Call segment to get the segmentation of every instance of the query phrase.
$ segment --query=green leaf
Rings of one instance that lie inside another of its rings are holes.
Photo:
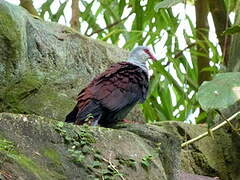
[[[165,0],[161,2],[156,4],[154,8],[155,11],[157,12],[159,9],[164,8],[169,8],[181,2],[183,2],[183,0]]]
[[[55,1],[53,0],[48,0],[44,3],[43,3],[40,9],[41,9],[40,16],[42,18],[44,18],[45,13],[48,12],[51,17],[52,13],[50,8],[51,4]]]
[[[136,30],[142,30],[143,28],[143,23],[142,25],[143,21],[143,12],[142,8],[140,4],[140,1],[135,1],[135,6],[136,20]]]
[[[144,169],[148,170],[148,169],[152,162],[153,158],[153,156],[151,155],[147,155],[143,157],[141,161],[141,165]]]
[[[92,168],[100,168],[102,165],[103,164],[99,161],[94,161],[92,166],[94,167]]]
[[[123,12],[126,5],[126,1],[124,0],[120,0],[118,8],[118,13],[119,17],[121,17]]]
[[[227,29],[222,33],[225,35],[230,35],[238,33],[240,33],[240,25],[235,25]]]
[[[57,127],[62,128],[63,127],[65,123],[61,121],[59,122],[57,122]]]
[[[240,99],[240,72],[230,72],[228,73],[221,73],[216,75],[212,81],[204,82],[200,87],[197,96],[199,102],[203,110],[208,111],[214,109],[222,110],[223,109],[228,107],[236,102]]]
[[[200,113],[200,115],[196,118],[196,122],[197,124],[202,123],[204,123],[207,117],[207,113],[205,112],[204,112]]]
[[[64,16],[64,10],[67,4],[67,1],[65,1],[65,2],[61,4],[56,13],[50,17],[51,19],[51,21],[58,22],[58,21],[63,14]]]

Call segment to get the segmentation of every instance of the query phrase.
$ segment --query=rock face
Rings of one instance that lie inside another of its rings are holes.
[[[69,28],[55,23],[43,22],[42,20],[34,18],[23,9],[19,7],[11,5],[3,1],[0,1],[0,59],[0,112],[31,113],[60,120],[64,119],[67,113],[72,109],[75,104],[75,99],[80,90],[98,74],[103,71],[111,64],[117,61],[121,61],[126,59],[128,53],[125,51],[108,44],[95,40],[83,36]],[[135,115],[129,118],[134,120],[143,118],[142,114],[138,111]]]
[[[121,130],[84,126],[77,126],[33,115],[26,115],[6,113],[0,113],[0,175],[6,178],[13,179],[86,179],[147,179],[151,180],[156,179],[166,180],[169,179],[176,179],[178,160],[177,154],[180,152],[179,143],[173,136],[159,130],[153,125],[148,126],[140,125],[146,133],[153,133],[158,137],[154,140],[147,138],[143,138],[131,132]],[[133,127],[131,129],[138,129],[139,127]]]
[[[239,149],[240,140],[239,135],[233,132],[230,128],[225,128],[213,133],[214,139],[211,137],[206,137],[198,141],[193,144],[191,144],[186,147],[182,148],[181,153],[181,165],[180,169],[186,172],[208,176],[218,177],[222,180],[235,180],[240,179],[240,175],[239,166],[240,162]],[[201,125],[193,125],[176,122],[172,121],[172,122],[159,123],[158,125],[162,128],[167,132],[175,136],[183,142],[191,139],[207,131],[207,126]]]
[[[0,113],[0,135],[0,179],[6,180],[21,179],[103,179],[173,180],[182,179],[186,180],[197,179],[211,179],[203,176],[197,176],[185,173],[177,173],[181,170],[194,174],[217,176],[225,180],[236,180],[240,178],[239,167],[240,160],[239,151],[239,136],[230,134],[225,130],[219,131],[214,140],[206,138],[180,150],[180,143],[201,134],[207,128],[176,122],[168,122],[155,125],[134,124],[130,125],[122,124],[116,125],[113,130],[99,127],[76,126],[62,122],[75,104],[74,99],[79,92],[95,75],[100,73],[108,66],[117,60],[122,60],[126,58],[128,52],[99,41],[84,37],[71,29],[54,23],[45,22],[34,18],[21,8],[0,0]],[[128,119],[143,121],[143,117],[139,110],[135,109]]]

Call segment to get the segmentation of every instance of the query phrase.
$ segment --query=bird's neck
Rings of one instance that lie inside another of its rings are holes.
[[[148,74],[148,69],[145,62],[142,62],[140,61],[134,57],[129,57],[127,61],[128,62],[135,65],[140,67],[142,69]]]

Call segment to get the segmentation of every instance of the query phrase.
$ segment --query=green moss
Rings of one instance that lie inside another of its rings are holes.
[[[15,160],[19,165],[26,169],[30,172],[34,174],[38,179],[67,179],[66,177],[57,173],[53,171],[49,171],[48,169],[43,168],[36,163],[31,159],[22,154],[15,153],[12,153],[8,154],[8,156]]]
[[[0,17],[1,21],[0,26],[0,34],[5,35],[10,43],[8,43],[12,45],[11,46],[9,49],[11,52],[11,54],[9,58],[9,61],[15,60],[15,58],[22,52],[20,52],[22,48],[21,48],[23,44],[22,45],[21,36],[22,38],[21,30],[24,28],[18,26],[20,20],[21,22],[22,20],[20,16],[15,14],[15,10],[10,11],[10,8],[15,8],[16,6],[9,7],[9,6],[6,2],[5,6],[0,6],[0,12],[1,10]],[[17,10],[16,10],[17,12],[19,11]]]
[[[2,100],[3,105],[1,106],[5,106],[5,109],[1,109],[1,111],[8,111],[9,108],[11,112],[20,113],[18,112],[22,113],[26,110],[25,109],[22,103],[22,100],[29,96],[33,95],[34,94],[39,90],[42,85],[42,80],[39,79],[39,77],[33,74],[27,73],[20,79],[9,83],[8,87],[4,88],[0,90],[2,95],[0,97]]]
[[[49,159],[56,165],[61,165],[61,162],[60,155],[56,150],[49,148],[45,148],[42,152],[43,155]]]
[[[60,92],[54,87],[50,83],[48,86],[47,81],[43,75],[41,75],[34,73],[27,73],[17,80],[13,80],[8,83],[7,87],[0,87],[0,112],[7,112],[20,113],[35,114],[56,119],[61,119],[65,117],[74,104],[74,101],[65,94]]]
[[[14,144],[11,142],[5,139],[0,136],[0,151],[10,151],[14,148]]]
[[[31,173],[38,179],[67,179],[66,177],[54,171],[52,171],[48,169],[45,167],[44,168],[42,167],[37,163],[31,159],[27,157],[23,154],[17,151],[16,148],[12,142],[0,136],[0,148],[1,154],[11,160],[15,161],[21,167]]]

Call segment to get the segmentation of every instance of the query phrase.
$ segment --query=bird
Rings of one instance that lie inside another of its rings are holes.
[[[138,103],[143,103],[146,99],[148,91],[149,77],[147,63],[149,59],[154,61],[157,60],[149,48],[145,46],[138,46],[131,51],[126,61],[119,62],[112,65],[106,70],[95,78],[78,94],[77,99],[77,104],[73,109],[66,117],[65,122],[72,123],[79,125],[87,124],[92,126],[96,126],[109,127],[124,119],[133,107]]]

